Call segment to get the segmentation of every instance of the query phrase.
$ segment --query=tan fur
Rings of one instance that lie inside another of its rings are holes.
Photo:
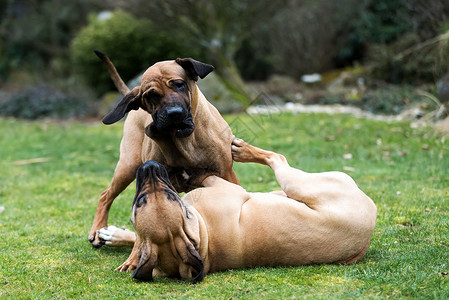
[[[353,263],[363,257],[369,245],[370,237],[376,222],[376,207],[371,199],[362,192],[348,175],[340,172],[309,173],[290,167],[285,158],[281,155],[254,147],[236,138],[232,147],[234,160],[242,162],[257,162],[270,166],[273,170],[277,180],[286,196],[281,193],[250,193],[241,187],[215,176],[207,177],[203,182],[204,187],[193,190],[185,195],[181,204],[168,200],[166,193],[161,192],[165,187],[160,187],[159,192],[150,192],[146,204],[133,211],[137,238],[130,256],[117,270],[122,271],[136,269],[133,277],[145,279],[145,273],[154,269],[154,275],[159,274],[189,278],[194,277],[199,281],[198,262],[195,263],[195,253],[199,254],[203,264],[204,274],[234,268],[262,266],[292,266],[325,263],[335,263],[346,264]],[[142,261],[141,257],[150,248],[153,254],[153,260]]]
[[[103,244],[96,231],[107,226],[109,210],[114,200],[135,178],[137,168],[144,162],[151,159],[170,167],[197,168],[212,169],[214,174],[232,182],[238,183],[237,177],[232,169],[232,158],[230,146],[233,138],[230,128],[215,107],[209,103],[198,88],[195,81],[190,79],[183,68],[174,61],[164,61],[151,66],[144,74],[140,86],[135,88],[125,96],[142,97],[151,89],[157,90],[163,96],[163,100],[170,97],[173,91],[170,87],[170,80],[182,79],[187,82],[189,93],[185,100],[190,105],[195,127],[194,133],[185,138],[161,137],[151,140],[145,133],[145,129],[152,121],[152,117],[148,112],[141,108],[129,112],[124,124],[123,137],[120,146],[120,158],[116,167],[111,184],[101,195],[89,235],[89,239],[96,248]],[[128,91],[119,82],[118,87],[124,92]],[[118,74],[114,74],[115,67],[109,71],[121,80]]]

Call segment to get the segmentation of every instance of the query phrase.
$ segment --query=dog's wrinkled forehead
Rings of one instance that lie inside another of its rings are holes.
[[[144,73],[142,77],[141,84],[142,90],[146,90],[157,85],[167,85],[170,80],[187,80],[187,76],[185,71],[176,61],[173,60],[169,61],[164,61],[156,63],[148,68]]]

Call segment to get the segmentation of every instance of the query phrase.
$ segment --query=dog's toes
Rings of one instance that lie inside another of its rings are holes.
[[[232,143],[233,147],[234,145],[236,146],[240,146],[240,147],[244,145],[246,142],[243,140],[239,138],[234,138]]]
[[[135,269],[135,266],[134,266],[130,263],[127,261],[124,262],[124,263],[115,269],[115,271],[123,272],[130,271]]]
[[[237,138],[236,137],[233,141],[231,148],[231,152],[233,160],[237,162],[246,162],[247,160],[246,154],[247,150],[247,145],[248,145],[244,140]]]
[[[98,241],[96,241],[92,242],[93,249],[94,248],[101,248],[104,244],[104,242],[100,241],[96,242]]]

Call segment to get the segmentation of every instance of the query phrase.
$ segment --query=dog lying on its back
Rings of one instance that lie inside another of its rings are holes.
[[[236,138],[232,147],[234,160],[241,162],[254,162],[267,165],[272,168],[282,191],[270,193],[249,193],[239,186],[212,175],[203,180],[204,186],[185,194],[181,200],[170,182],[165,167],[154,161],[148,161],[141,166],[137,174],[137,189],[133,204],[131,220],[138,235],[118,229],[108,232],[101,232],[106,239],[118,244],[134,245],[131,255],[117,270],[134,270],[132,277],[141,280],[152,280],[154,275],[166,275],[184,278],[192,278],[194,282],[201,281],[206,273],[234,268],[264,266],[292,266],[325,263],[351,264],[362,258],[367,250],[376,220],[376,207],[371,199],[361,191],[349,176],[340,172],[309,173],[290,167],[282,155],[254,147]]]
[[[215,108],[208,102],[196,85],[197,78],[203,78],[213,71],[213,66],[188,58],[159,62],[147,69],[142,78],[141,85],[130,91],[121,79],[110,60],[102,52],[96,51],[97,55],[104,61],[115,84],[124,97],[114,110],[103,119],[104,124],[111,124],[120,120],[128,113],[124,126],[123,136],[120,147],[120,157],[111,184],[101,195],[93,223],[89,235],[89,240],[94,247],[100,247],[104,242],[99,237],[97,231],[107,225],[108,213],[113,201],[134,179],[138,167],[147,160],[157,160],[167,169],[171,183],[180,191],[186,191],[199,186],[204,178],[213,174],[238,185],[238,180],[232,168],[231,144],[233,137],[230,127]]]

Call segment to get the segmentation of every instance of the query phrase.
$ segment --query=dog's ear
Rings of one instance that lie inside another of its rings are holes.
[[[185,217],[183,227],[183,229],[185,233],[189,238],[191,240],[197,245],[201,244],[200,243],[199,221],[196,214],[193,212],[194,208],[188,204],[186,202],[184,207],[185,211],[184,213]]]
[[[183,262],[179,266],[179,273],[182,278],[192,278],[194,284],[195,283],[202,281],[204,277],[204,264],[202,259],[200,255],[188,238],[185,235],[176,237],[174,241],[176,250],[181,257]]]
[[[126,113],[132,110],[139,110],[141,102],[140,100],[141,96],[140,86],[136,87],[126,95],[123,98],[117,106],[107,115],[103,119],[103,124],[109,125],[114,123],[120,120],[124,117]]]
[[[214,67],[211,65],[197,61],[191,58],[177,58],[176,61],[186,72],[188,77],[193,80],[196,81],[198,80],[198,76],[202,79],[205,77],[214,70]]]
[[[204,263],[200,255],[194,245],[200,245],[199,221],[197,215],[193,212],[194,208],[187,204],[184,207],[184,220],[180,236],[175,239],[175,246],[183,261],[182,262],[179,267],[179,273],[182,278],[193,278],[193,284],[202,281],[204,277]]]
[[[141,243],[141,248],[139,249],[140,255],[140,259],[137,267],[131,276],[132,278],[137,279],[143,281],[153,281],[152,273],[157,264],[157,252],[156,245],[150,245],[148,241]]]

